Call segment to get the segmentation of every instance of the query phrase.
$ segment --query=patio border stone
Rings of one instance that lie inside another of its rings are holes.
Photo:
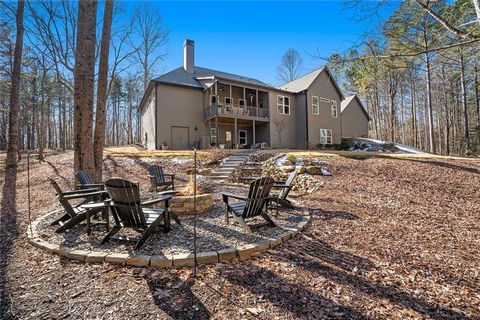
[[[38,230],[38,226],[42,220],[59,210],[48,213],[40,217],[27,226],[26,234],[29,243],[34,246],[51,254],[86,263],[102,263],[107,262],[113,264],[141,267],[185,267],[194,265],[194,256],[192,252],[172,255],[153,254],[155,255],[123,253],[111,253],[99,250],[97,251],[83,250],[64,246],[49,242],[41,238]],[[308,224],[312,219],[312,215],[306,211],[305,219],[297,224],[294,228],[289,229],[285,232],[275,237],[269,238],[261,242],[243,245],[233,248],[223,249],[215,251],[201,252],[197,252],[197,264],[211,264],[228,262],[238,258],[241,260],[247,260],[252,257],[260,255],[260,252],[275,248],[293,237],[306,228]]]

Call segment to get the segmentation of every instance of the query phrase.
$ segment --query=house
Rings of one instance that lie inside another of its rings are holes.
[[[293,81],[276,88],[256,79],[195,66],[194,59],[194,41],[184,40],[184,65],[150,81],[139,106],[141,132],[144,145],[149,149],[160,149],[164,146],[170,149],[206,148],[210,146],[218,146],[226,148],[253,148],[262,144],[277,148],[313,148],[320,144],[336,144],[341,142],[342,134],[342,124],[340,104],[344,97],[327,67],[315,70]]]
[[[341,104],[342,136],[352,138],[368,137],[368,124],[371,119],[366,109],[357,95],[352,95],[343,100]]]

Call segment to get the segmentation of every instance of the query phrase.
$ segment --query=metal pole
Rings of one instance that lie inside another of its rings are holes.
[[[196,277],[197,269],[197,237],[196,233],[197,219],[197,201],[196,197],[197,189],[196,176],[197,172],[197,151],[195,147],[194,149],[194,170],[193,174],[194,174],[193,180],[194,186],[194,231],[194,239],[193,237],[194,243],[194,263],[193,276]]]

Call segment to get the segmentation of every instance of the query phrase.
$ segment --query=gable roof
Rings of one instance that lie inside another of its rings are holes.
[[[352,95],[342,100],[341,105],[341,113],[343,113],[346,108],[350,105],[353,100],[356,100],[369,121],[371,120],[371,119],[366,109],[361,101],[357,95]]]
[[[284,84],[278,87],[280,89],[297,93],[308,89],[313,82],[321,73],[325,71],[328,75],[332,82],[335,88],[343,100],[344,98],[342,91],[341,91],[331,73],[327,66],[314,70],[294,80]]]
[[[269,87],[268,85],[260,80],[224,72],[206,68],[198,67],[194,66],[194,73],[187,73],[182,66],[158,77],[153,79],[154,82],[171,84],[204,89],[205,87],[205,78],[220,78],[233,81],[245,83],[257,86]]]

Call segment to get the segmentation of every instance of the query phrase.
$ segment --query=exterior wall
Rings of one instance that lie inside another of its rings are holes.
[[[296,137],[298,145],[298,148],[305,149],[307,148],[307,130],[306,119],[307,115],[305,106],[306,102],[306,95],[303,93],[299,93],[296,98],[296,103],[297,107],[296,109],[297,113],[296,130]]]
[[[268,97],[270,114],[270,146],[274,148],[298,148],[299,144],[296,137],[298,110],[299,106],[298,106],[295,94],[289,94],[281,91],[271,90]],[[280,95],[285,96],[290,98],[290,115],[279,114],[277,110],[277,96]]]
[[[353,99],[348,106],[347,106],[342,114],[342,136],[345,137],[359,138],[360,137],[368,137],[368,119],[357,100],[358,99]]]
[[[307,110],[308,114],[308,134],[309,148],[315,148],[320,142],[320,129],[332,129],[333,144],[337,144],[341,143],[342,133],[341,110],[341,105],[342,97],[336,89],[331,79],[326,71],[323,71],[313,82],[307,90],[307,100],[308,106]],[[312,111],[312,96],[316,96],[320,98],[324,98],[337,101],[337,118],[333,118],[331,115],[331,104],[325,102],[319,101],[319,115],[314,115]]]
[[[171,129],[172,126],[189,127],[189,148],[194,147],[196,137],[201,144],[202,136],[207,135],[207,130],[203,120],[203,90],[163,84],[156,84],[157,100],[157,148],[161,148],[162,143],[167,143],[170,149],[172,144]],[[194,129],[196,126],[198,129],[197,134]]]
[[[145,105],[141,108],[140,112],[141,118],[141,134],[142,144],[147,148],[151,150],[155,149],[155,143],[156,139],[155,130],[155,91],[153,90],[149,93],[149,97],[150,98],[146,99]]]

